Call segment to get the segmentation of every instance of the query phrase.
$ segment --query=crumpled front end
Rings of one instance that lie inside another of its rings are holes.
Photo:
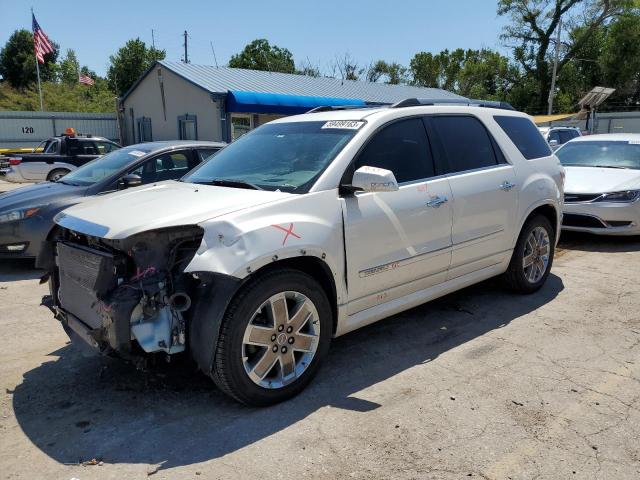
[[[62,228],[50,244],[49,270],[50,296],[45,302],[52,310],[73,340],[81,339],[102,353],[115,353],[125,357],[146,353],[164,352],[170,355],[185,350],[187,316],[191,306],[191,295],[199,282],[197,274],[185,274],[184,269],[193,257],[202,239],[203,231],[196,225],[145,232],[122,240],[110,240],[86,235]]]

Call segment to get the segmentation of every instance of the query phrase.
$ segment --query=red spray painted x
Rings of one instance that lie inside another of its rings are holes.
[[[272,227],[274,227],[287,233],[285,235],[282,244],[284,246],[289,236],[292,236],[299,239],[302,237],[293,232],[294,224],[290,222],[288,230],[285,228],[279,225],[272,225]]]

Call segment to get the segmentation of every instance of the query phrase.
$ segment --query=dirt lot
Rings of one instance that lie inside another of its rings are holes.
[[[0,193],[1,193],[25,186],[29,185],[31,184],[20,184],[12,183],[1,180],[0,181]]]
[[[0,477],[11,479],[111,479],[255,478],[454,479],[479,477],[489,479],[638,479],[640,471],[640,241],[573,236],[565,240],[545,289],[527,298],[506,293],[492,280],[333,341],[330,357],[311,388],[292,401],[267,409],[248,409],[227,399],[189,365],[163,365],[146,374],[115,361],[80,356],[47,310],[37,305],[45,291],[28,263],[0,262],[0,326],[5,335],[0,360]],[[95,457],[103,465],[81,466]]]

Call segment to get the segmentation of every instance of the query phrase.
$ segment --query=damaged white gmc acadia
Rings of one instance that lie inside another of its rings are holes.
[[[223,391],[247,405],[268,405],[293,397],[311,381],[335,337],[501,273],[510,287],[526,294],[541,288],[550,271],[561,220],[564,171],[529,117],[503,106],[409,99],[390,107],[358,108],[321,107],[307,114],[277,120],[248,133],[178,181],[168,181],[116,193],[69,208],[56,217],[57,227],[38,263],[49,271],[50,295],[44,299],[71,338],[104,353],[134,359],[155,353],[170,355],[186,351]]]

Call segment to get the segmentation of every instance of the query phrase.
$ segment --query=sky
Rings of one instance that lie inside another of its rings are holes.
[[[137,37],[151,45],[153,29],[156,47],[166,50],[168,60],[181,61],[183,54],[183,31],[188,30],[189,59],[191,63],[213,65],[212,42],[218,64],[226,65],[232,55],[256,38],[266,38],[272,44],[287,48],[292,52],[297,65],[308,62],[326,72],[334,59],[347,53],[363,67],[377,58],[408,65],[415,52],[424,51],[436,53],[446,48],[493,48],[508,54],[498,38],[506,19],[496,15],[497,0],[326,0],[322,1],[300,0],[236,0],[218,1],[182,0],[178,1],[122,0],[69,2],[49,0],[0,0],[0,46],[4,45],[15,29],[31,29],[30,7],[33,7],[38,22],[49,38],[60,44],[61,57],[67,49],[74,49],[81,64],[104,76],[109,66],[109,57],[129,39]]]

